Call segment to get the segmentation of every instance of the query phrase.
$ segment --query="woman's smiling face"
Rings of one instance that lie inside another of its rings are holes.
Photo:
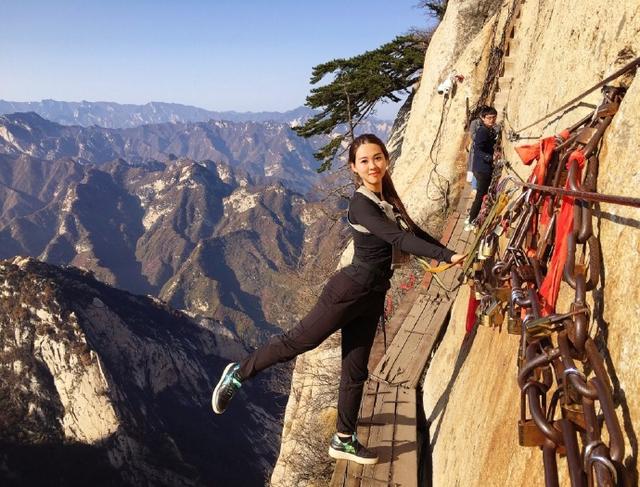
[[[355,157],[355,161],[351,165],[352,171],[357,174],[368,189],[375,192],[381,192],[382,186],[382,179],[387,170],[388,162],[380,146],[374,143],[364,143],[358,147]]]

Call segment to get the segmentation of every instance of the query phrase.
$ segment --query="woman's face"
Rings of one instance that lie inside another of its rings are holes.
[[[364,143],[357,148],[355,158],[355,162],[351,164],[352,171],[360,177],[364,185],[369,189],[376,192],[380,192],[382,188],[382,179],[387,170],[388,162],[380,146],[374,143]]]

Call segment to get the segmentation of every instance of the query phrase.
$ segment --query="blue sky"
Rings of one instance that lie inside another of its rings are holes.
[[[375,0],[310,2],[282,0],[124,1],[56,0],[50,1],[0,0],[2,15],[0,34],[0,100],[31,101],[49,98],[70,101],[114,101],[122,103],[145,103],[151,101],[184,103],[214,110],[260,111],[265,110],[287,110],[303,104],[310,87],[308,82],[313,65],[338,57],[348,57],[374,48],[413,27],[425,27],[429,21],[423,10],[416,7],[418,0]],[[394,107],[384,106],[377,111],[381,117],[390,117]]]

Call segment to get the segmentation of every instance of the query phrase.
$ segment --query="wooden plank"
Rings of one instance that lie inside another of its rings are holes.
[[[398,402],[396,410],[396,424],[394,441],[391,483],[400,487],[417,487],[418,477],[417,425],[416,416],[417,412],[416,397],[417,392],[413,390],[401,388],[399,391]]]
[[[411,363],[411,368],[407,370],[406,377],[408,382],[406,387],[417,388],[419,380],[426,364],[430,357],[437,338],[446,322],[446,318],[451,309],[452,301],[443,301],[437,311],[435,312],[430,324],[429,333],[423,336],[414,353],[414,359]]]
[[[343,460],[338,460],[334,469],[330,483],[330,487],[344,487],[346,479],[347,461]]]
[[[441,301],[436,300],[434,301],[429,301],[427,305],[422,309],[419,319],[411,330],[408,329],[403,331],[407,336],[402,345],[402,348],[397,351],[385,370],[385,380],[392,381],[396,381],[400,369],[406,368],[405,363],[407,360],[411,360],[411,356],[406,355],[410,352],[412,344],[419,340],[420,335],[426,333],[429,324],[430,318],[438,307]]]
[[[440,316],[443,309],[448,311],[450,305],[446,301],[439,303],[438,308],[431,308],[427,310],[429,315],[424,317],[423,321],[426,325],[422,334],[416,334],[415,340],[411,344],[407,344],[403,352],[403,359],[396,367],[396,371],[395,375],[390,375],[395,383],[402,384],[404,388],[413,387],[412,380],[415,368],[422,370],[430,355],[423,355],[422,351],[425,347],[420,345],[425,341],[434,341],[440,330],[445,317]]]
[[[429,329],[434,315],[441,305],[441,302],[435,302],[425,308],[421,317],[420,326],[416,328],[406,342],[394,365],[394,373],[389,372],[388,375],[390,382],[403,385],[404,387],[408,387],[406,383],[410,379],[410,375],[407,374],[407,370],[411,370],[415,366],[415,362],[426,361],[427,359],[415,354],[424,335],[430,333]]]
[[[413,331],[416,325],[419,321],[425,309],[430,303],[429,297],[420,294],[414,303],[401,328],[388,348],[385,357],[379,363],[371,376],[388,381],[388,371],[393,368],[394,364],[397,360],[411,335],[410,331]]]
[[[403,364],[406,360],[406,351],[410,348],[411,344],[419,334],[424,333],[424,315],[429,316],[432,312],[431,310],[436,308],[438,304],[430,301],[423,301],[425,306],[414,305],[415,309],[416,320],[406,324],[397,335],[393,349],[389,350],[388,356],[384,359],[384,367],[377,370],[375,376],[378,380],[382,379],[391,382],[395,381],[394,377],[397,376],[399,368],[403,368]]]
[[[368,447],[375,449],[379,456],[379,462],[374,465],[367,465],[363,467],[361,487],[379,487],[382,485],[388,485],[390,477],[391,465],[392,458],[391,454],[393,438],[393,432],[395,428],[395,414],[398,397],[398,387],[390,387],[386,385],[381,385],[380,389],[392,391],[391,393],[384,395],[384,399],[376,404],[376,408],[374,419],[375,423],[382,423],[382,426],[372,426]]]

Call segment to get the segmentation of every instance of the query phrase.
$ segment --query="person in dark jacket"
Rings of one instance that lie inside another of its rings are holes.
[[[466,223],[465,230],[469,231],[475,228],[474,221],[477,217],[481,207],[483,198],[487,193],[491,181],[493,169],[493,162],[498,158],[498,154],[494,151],[497,135],[494,128],[496,124],[497,112],[493,107],[485,106],[480,110],[479,117],[481,122],[475,132],[473,143],[473,154],[471,163],[473,174],[477,182],[477,189],[475,197],[470,209]]]
[[[284,334],[275,337],[238,363],[231,363],[225,368],[212,396],[212,406],[215,413],[222,414],[233,396],[243,383],[271,365],[291,360],[301,353],[314,349],[338,330],[342,330],[342,365],[338,401],[337,431],[330,442],[329,455],[334,458],[351,460],[363,464],[372,464],[378,461],[377,454],[359,443],[356,436],[356,425],[364,384],[368,376],[368,360],[378,322],[383,313],[386,292],[392,275],[393,255],[404,252],[459,264],[464,256],[451,251],[421,229],[412,221],[396,192],[388,172],[389,156],[383,143],[376,135],[367,134],[356,137],[349,150],[349,163],[360,185],[350,201],[348,215],[354,239],[354,261],[333,275],[326,284],[315,307],[294,327]],[[400,218],[410,231],[403,230],[399,223]]]

